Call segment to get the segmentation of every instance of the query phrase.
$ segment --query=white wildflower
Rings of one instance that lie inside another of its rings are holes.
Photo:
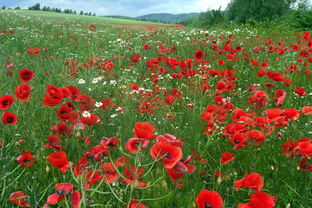
[[[78,84],[83,84],[87,82],[83,79],[79,79]]]
[[[101,102],[96,102],[95,105],[96,107],[100,107],[104,104]]]
[[[99,79],[97,78],[93,78],[91,82],[94,84],[98,83]]]
[[[87,111],[84,111],[82,114],[83,118],[84,117],[90,118],[91,117],[91,113]]]

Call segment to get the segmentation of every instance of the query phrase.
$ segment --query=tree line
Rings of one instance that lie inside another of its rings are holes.
[[[43,11],[56,12],[60,13],[73,14],[78,14],[75,10],[70,9],[66,9],[62,10],[63,9],[53,7],[45,6],[41,8],[41,7],[40,3],[36,3],[35,5],[28,7],[28,10]],[[94,12],[93,14],[90,12],[85,12],[81,10],[79,13],[80,14],[78,15],[92,16],[96,16],[96,14]],[[2,6],[0,9],[4,10],[7,9],[6,6]],[[20,7],[15,7],[14,9],[18,10],[22,9]],[[12,8],[7,8],[10,9]]]
[[[254,25],[260,23],[266,23],[279,22],[291,25],[292,26],[304,29],[308,28],[312,28],[312,13],[311,6],[308,0],[231,0],[225,9],[221,11],[221,8],[214,10],[214,9],[203,12],[196,18],[191,18],[184,21],[183,24],[186,25],[198,27],[203,27],[226,26],[234,24],[249,24]]]
[[[71,9],[67,9],[61,10],[60,8],[56,8],[47,6],[44,6],[41,10],[40,5],[40,3],[36,3],[35,5],[29,7],[28,10],[29,10],[46,11],[62,13],[71,14],[77,14],[77,12],[76,11]],[[93,14],[90,12],[85,12],[81,11],[80,10],[79,15],[92,16],[96,16],[94,12]]]

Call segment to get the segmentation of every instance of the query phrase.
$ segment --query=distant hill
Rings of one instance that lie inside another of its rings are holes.
[[[168,23],[180,23],[187,19],[188,19],[192,17],[198,17],[199,15],[199,13],[185,13],[179,14],[161,13],[157,13],[153,14],[149,14],[136,17],[136,19],[143,20],[151,20],[163,22]]]

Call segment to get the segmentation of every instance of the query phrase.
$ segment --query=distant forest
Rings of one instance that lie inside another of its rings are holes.
[[[198,17],[190,18],[183,21],[182,24],[201,28],[220,27],[224,27],[235,24],[247,24],[253,26],[261,25],[266,26],[281,24],[303,29],[312,29],[312,13],[311,6],[308,0],[231,0],[226,9],[224,10],[219,9],[215,10],[210,10],[200,13]]]
[[[87,12],[82,11],[82,10],[78,13],[74,10],[70,9],[66,9],[62,10],[63,9],[53,7],[45,6],[41,8],[41,7],[40,3],[36,3],[35,5],[28,7],[28,10],[45,11],[61,13],[72,14],[76,14],[88,16],[96,16],[96,14],[95,13]],[[2,6],[1,9],[3,10],[7,9],[6,6]],[[15,7],[14,9],[18,10],[22,9],[20,7]]]

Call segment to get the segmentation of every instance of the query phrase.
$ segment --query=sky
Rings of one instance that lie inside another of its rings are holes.
[[[174,14],[196,12],[203,12],[209,9],[217,9],[221,7],[221,9],[225,9],[230,0],[144,0],[77,0],[0,0],[0,5],[5,5],[6,7],[13,8],[18,6],[24,9],[37,3],[40,3],[41,7],[46,6],[54,7],[64,9],[70,9],[75,10],[79,13],[82,9],[85,13],[86,12],[96,13],[97,16],[114,15],[118,15],[134,17],[147,14],[156,13],[170,13]]]

